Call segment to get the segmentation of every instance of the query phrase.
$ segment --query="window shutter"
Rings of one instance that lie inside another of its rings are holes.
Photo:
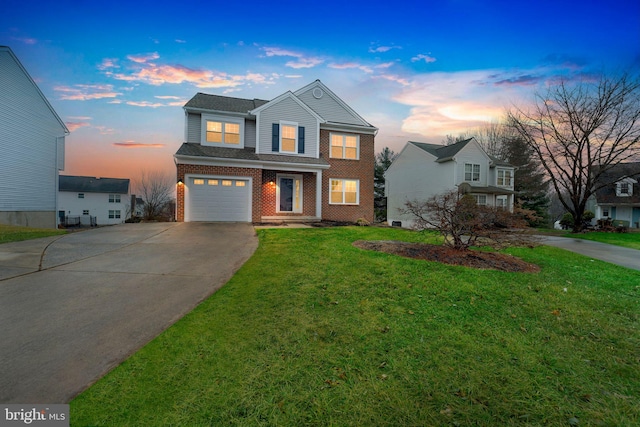
[[[273,123],[272,126],[272,151],[275,152],[279,152],[279,124],[277,123]]]
[[[303,127],[298,127],[298,153],[303,154],[305,150],[305,128]]]

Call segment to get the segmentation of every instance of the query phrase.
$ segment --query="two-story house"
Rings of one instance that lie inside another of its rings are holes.
[[[514,202],[514,167],[487,154],[474,137],[451,145],[443,145],[414,142],[408,142],[385,173],[385,189],[387,197],[387,213],[389,225],[400,223],[402,227],[409,228],[413,226],[413,220],[410,215],[400,214],[407,201],[425,201],[435,195],[456,189],[473,196],[479,205],[497,206],[512,210]]]
[[[320,81],[315,81],[294,92],[289,91],[271,100],[245,99],[198,93],[185,105],[185,141],[174,156],[177,167],[177,221],[228,221],[257,223],[275,221],[317,221],[322,220],[354,222],[361,218],[373,221],[374,136],[378,130],[366,121]]]
[[[60,223],[70,225],[110,225],[124,223],[131,213],[129,189],[130,179],[88,177],[84,176],[72,176],[60,175],[59,180],[59,211]]]
[[[65,153],[65,138],[69,131],[39,88],[10,48],[5,46],[0,47],[0,223],[43,228],[57,228],[57,200],[59,171],[64,169]]]
[[[630,162],[617,164],[601,174],[596,184],[600,187],[596,192],[589,200],[586,208],[594,213],[594,220],[609,219],[616,221],[616,223],[629,227],[636,228],[640,228],[640,187],[638,184],[640,180],[640,162]]]

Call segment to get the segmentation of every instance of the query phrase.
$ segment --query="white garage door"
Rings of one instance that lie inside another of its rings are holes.
[[[214,221],[251,222],[250,210],[251,206],[251,184],[248,178],[193,177],[189,177],[187,180],[186,203],[185,221]]]

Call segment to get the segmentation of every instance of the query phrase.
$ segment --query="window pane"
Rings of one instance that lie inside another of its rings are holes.
[[[218,184],[218,180],[213,179],[209,179],[208,181],[208,185],[213,186],[217,186]]]
[[[356,159],[357,157],[357,149],[355,148],[349,148],[349,147],[345,149],[346,153],[345,154],[345,158],[350,159]]]
[[[331,149],[331,157],[334,158],[341,158],[343,157],[342,150],[342,146],[332,146]]]
[[[284,125],[282,127],[282,137],[288,139],[295,139],[296,127],[292,126]]]
[[[204,179],[194,179],[194,184],[197,185],[203,185],[204,183]]]
[[[206,134],[207,142],[222,142],[222,133],[220,132],[213,132],[207,131],[207,136]]]
[[[346,146],[349,147],[357,147],[357,138],[354,136],[346,136]]]
[[[340,180],[331,180],[331,184],[330,201],[332,203],[342,203],[343,201],[342,185],[342,181]]]
[[[343,137],[340,135],[331,134],[331,145],[334,146],[342,146],[343,144]]]
[[[295,139],[287,139],[283,137],[282,142],[282,151],[291,152],[295,152]]]
[[[222,180],[222,186],[232,186],[232,183],[234,183],[230,180]]]
[[[225,143],[232,144],[239,144],[240,140],[240,125],[232,123],[225,123]]]
[[[235,184],[236,187],[244,187],[246,183],[243,181],[236,181]]]
[[[221,133],[222,131],[222,123],[220,122],[207,121],[207,131],[210,132],[214,132]]]

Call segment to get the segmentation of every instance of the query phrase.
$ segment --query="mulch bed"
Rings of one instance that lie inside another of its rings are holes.
[[[358,240],[352,244],[360,249],[373,250],[405,257],[439,262],[447,264],[463,266],[480,269],[491,269],[509,272],[539,272],[540,268],[534,264],[528,263],[514,256],[501,253],[474,251],[470,250],[462,251],[455,250],[447,246],[404,242],[398,241],[370,241]]]

